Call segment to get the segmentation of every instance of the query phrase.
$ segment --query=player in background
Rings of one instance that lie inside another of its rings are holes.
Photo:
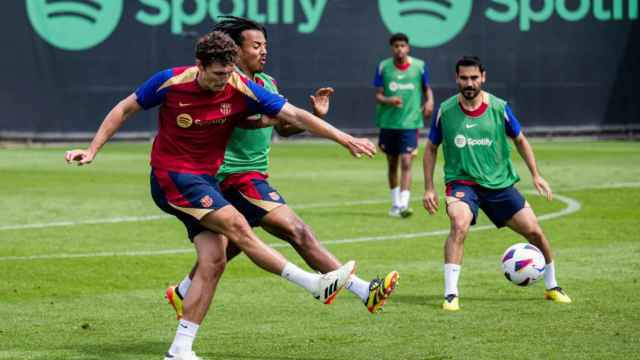
[[[396,217],[410,217],[413,211],[409,206],[410,202],[411,172],[412,161],[418,150],[419,129],[423,127],[425,119],[430,119],[434,106],[434,98],[429,82],[429,72],[427,64],[422,60],[409,56],[410,49],[408,37],[403,33],[392,34],[389,41],[391,47],[392,57],[381,61],[377,68],[374,83],[376,90],[376,126],[380,128],[379,139],[379,147],[387,155],[388,173],[388,182],[393,203],[388,215]],[[400,164],[400,178],[398,178],[398,168]],[[424,103],[421,102],[424,95]]]
[[[255,129],[235,128],[226,149],[224,161],[217,175],[224,196],[247,220],[251,226],[259,226],[280,239],[289,242],[311,268],[322,273],[338,269],[342,264],[320,244],[310,227],[287,205],[284,198],[267,181],[268,176],[269,156],[273,126]],[[263,26],[249,19],[229,16],[221,17],[213,30],[223,32],[230,36],[239,48],[239,53],[236,64],[240,72],[273,93],[278,93],[276,81],[263,71],[267,60],[267,32]],[[350,278],[345,287],[359,297],[370,312],[374,313],[381,309],[396,286],[399,276],[395,270],[383,277],[367,282],[354,275]],[[177,286],[171,286],[167,289],[166,296],[180,319],[182,315],[182,300],[187,293],[198,264]],[[329,98],[334,90],[329,88],[320,88],[310,98],[314,114],[322,119],[329,111]],[[280,136],[288,136],[305,130],[290,126],[284,127],[278,124],[275,128]],[[231,242],[226,252],[228,262],[240,253],[240,249]]]
[[[211,32],[198,40],[196,46],[196,65],[172,68],[157,73],[130,95],[118,103],[106,116],[88,148],[68,151],[65,155],[67,162],[82,165],[91,163],[98,152],[128,118],[137,112],[159,106],[159,125],[151,153],[151,194],[157,206],[182,221],[196,250],[199,268],[184,303],[184,316],[178,325],[175,338],[164,358],[172,360],[199,360],[191,348],[199,326],[205,316],[226,263],[225,251],[228,239],[239,247],[255,264],[300,286],[322,301],[330,302],[356,269],[353,260],[333,272],[323,275],[308,273],[289,262],[279,253],[262,242],[255,234],[243,216],[222,197],[215,175],[223,161],[225,148],[234,128],[251,114],[261,113],[306,129],[317,135],[331,139],[346,147],[355,156],[375,154],[375,147],[367,139],[356,139],[307,112],[287,103],[285,99],[268,91],[236,72],[234,63],[239,50],[231,38],[220,32]]]
[[[456,63],[456,82],[460,93],[443,102],[432,123],[423,161],[425,185],[424,206],[431,215],[438,211],[438,197],[433,185],[433,175],[439,144],[443,145],[446,192],[446,211],[450,219],[451,229],[444,245],[444,278],[445,286],[443,310],[459,311],[458,282],[461,269],[464,242],[470,227],[475,225],[479,207],[497,227],[507,226],[524,237],[543,252],[546,263],[544,276],[545,290],[544,297],[558,303],[570,303],[571,300],[557,283],[551,246],[541,228],[531,207],[514,185],[520,180],[510,159],[511,151],[507,138],[511,138],[530,171],[535,188],[551,202],[552,198],[551,188],[539,173],[533,151],[509,105],[503,100],[481,89],[487,78],[485,70],[478,57],[464,57]]]

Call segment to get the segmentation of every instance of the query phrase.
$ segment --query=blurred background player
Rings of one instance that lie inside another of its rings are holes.
[[[227,146],[224,161],[217,175],[224,196],[247,220],[251,226],[259,226],[275,236],[291,244],[311,268],[322,273],[331,271],[340,267],[341,263],[319,243],[312,230],[286,203],[284,198],[267,182],[270,146],[272,137],[273,125],[254,129],[236,127]],[[239,48],[237,63],[238,71],[273,93],[278,93],[276,81],[264,71],[267,58],[267,32],[263,26],[249,19],[228,16],[220,18],[213,30],[223,32],[230,36]],[[372,313],[379,311],[395,288],[399,275],[395,270],[383,277],[367,282],[354,275],[347,281],[346,288],[358,296]],[[183,313],[182,300],[188,292],[192,279],[197,268],[197,263],[190,273],[176,286],[172,286],[167,289],[166,296],[180,319]],[[322,118],[326,115],[329,109],[329,98],[333,91],[330,87],[317,90],[310,98],[314,114]],[[294,126],[279,124],[274,127],[280,136],[288,136],[305,130]],[[240,249],[231,242],[226,251],[227,262],[240,253]]]
[[[418,150],[419,129],[423,127],[425,119],[429,119],[432,115],[434,104],[433,94],[429,84],[429,73],[427,65],[424,61],[409,56],[410,49],[408,36],[402,33],[396,33],[390,37],[389,42],[391,49],[392,57],[381,61],[377,68],[374,83],[376,90],[376,126],[380,128],[379,139],[379,147],[387,155],[388,173],[388,181],[392,199],[392,206],[389,212],[389,216],[400,217],[406,217],[411,216],[413,210],[409,207],[410,199],[411,173],[412,161]],[[400,180],[398,176],[398,167],[400,163]],[[421,102],[424,94],[424,103]]]
[[[228,239],[239,247],[255,264],[304,288],[316,298],[330,303],[355,270],[355,263],[351,261],[335,271],[323,276],[306,272],[289,262],[279,253],[262,242],[255,234],[243,216],[222,197],[215,175],[223,161],[225,148],[234,128],[251,114],[261,113],[306,129],[313,133],[333,140],[346,147],[354,156],[373,155],[376,148],[366,139],[357,139],[344,133],[306,111],[287,103],[285,99],[268,91],[237,73],[234,64],[239,50],[232,39],[222,32],[211,32],[198,40],[196,46],[196,65],[173,68],[158,72],[133,93],[121,101],[108,113],[88,148],[68,151],[65,155],[66,162],[82,165],[91,163],[98,152],[130,116],[142,110],[160,106],[158,130],[151,153],[151,190],[154,201],[158,207],[182,221],[195,248],[199,265],[202,270],[197,272],[184,303],[184,318],[179,322],[174,340],[165,356],[167,360],[199,360],[192,350],[192,345],[199,327],[207,312],[226,262],[225,252]]]
[[[444,170],[446,189],[446,209],[452,227],[444,247],[444,274],[445,286],[443,310],[459,311],[458,289],[457,285],[461,269],[464,241],[471,225],[475,225],[479,207],[497,227],[507,226],[524,237],[543,252],[546,263],[544,276],[545,290],[544,297],[558,303],[568,303],[572,301],[557,284],[551,247],[531,207],[514,185],[519,179],[511,160],[511,149],[506,136],[511,138],[532,175],[534,186],[540,194],[552,200],[552,189],[539,173],[533,151],[509,105],[503,100],[482,90],[486,77],[485,70],[478,57],[464,57],[456,63],[456,82],[460,93],[444,101],[432,123],[424,155],[424,173],[425,183],[424,206],[431,215],[438,210],[438,197],[433,185],[433,173],[437,157],[438,146],[442,143],[444,154]]]

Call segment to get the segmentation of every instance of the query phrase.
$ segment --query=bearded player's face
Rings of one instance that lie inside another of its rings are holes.
[[[468,100],[472,100],[476,98],[480,93],[483,85],[485,81],[485,73],[480,71],[480,69],[476,66],[460,66],[457,74],[456,75],[456,82],[460,93],[464,98]]]

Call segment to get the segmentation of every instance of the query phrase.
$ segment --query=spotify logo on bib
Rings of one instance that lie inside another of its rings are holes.
[[[84,50],[97,45],[110,36],[119,23],[123,8],[123,0],[26,0],[26,6],[29,19],[36,32],[45,40],[53,46],[66,50]]]
[[[403,32],[409,36],[411,45],[422,47],[435,47],[443,44],[451,40],[463,30],[471,14],[473,0],[378,0],[379,9],[384,23],[391,33]]]

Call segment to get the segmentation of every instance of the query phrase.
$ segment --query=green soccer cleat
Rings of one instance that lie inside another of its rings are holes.
[[[413,214],[413,209],[412,209],[408,207],[404,207],[400,209],[400,216],[403,218],[407,218],[412,216]]]
[[[376,278],[371,281],[369,287],[369,295],[365,304],[370,313],[375,313],[382,310],[382,308],[391,294],[395,289],[398,283],[399,277],[399,273],[396,271],[392,271],[386,275],[384,279]]]
[[[460,309],[458,296],[454,294],[450,294],[446,296],[444,301],[442,305],[443,310],[448,311],[459,311]]]
[[[167,288],[165,295],[165,297],[168,301],[168,303],[172,306],[176,313],[177,320],[181,319],[183,315],[183,300],[177,290],[177,286],[174,285]]]
[[[567,295],[561,287],[554,287],[554,288],[546,290],[545,290],[544,294],[544,298],[548,300],[551,300],[556,303],[567,304],[572,303],[572,302],[571,298]]]

